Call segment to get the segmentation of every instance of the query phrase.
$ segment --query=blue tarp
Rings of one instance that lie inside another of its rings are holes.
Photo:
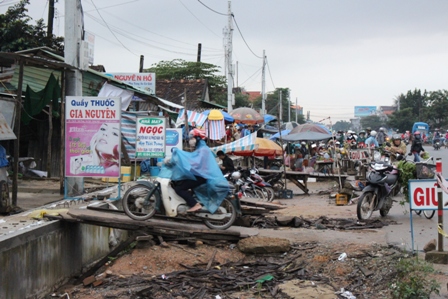
[[[164,163],[163,162],[159,177],[168,178],[174,181],[187,179],[196,180],[195,175],[203,177],[208,181],[204,184],[194,189],[194,191],[201,203],[212,213],[214,213],[228,194],[229,190],[229,185],[227,181],[224,177],[216,161],[215,157],[210,148],[206,145],[204,141],[200,140],[197,149],[193,152],[187,152],[174,148],[171,160],[168,164]]]

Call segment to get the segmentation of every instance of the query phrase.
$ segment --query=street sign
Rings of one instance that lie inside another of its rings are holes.
[[[409,192],[410,203],[411,209],[420,210],[433,210],[438,209],[438,188],[437,180],[433,179],[426,180],[409,180],[408,186]],[[448,211],[448,194],[442,191],[443,195],[443,209]]]
[[[159,117],[137,117],[136,144],[136,157],[151,158],[164,158],[166,150],[166,119]]]

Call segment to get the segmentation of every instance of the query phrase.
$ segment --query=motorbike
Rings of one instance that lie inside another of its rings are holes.
[[[382,217],[386,216],[392,207],[393,201],[391,197],[397,195],[401,188],[399,181],[399,169],[390,163],[390,156],[394,154],[387,151],[383,151],[383,157],[380,161],[376,159],[369,163],[369,170],[366,176],[367,184],[358,200],[357,209],[357,216],[359,220],[366,220],[370,218],[373,212],[379,210]],[[396,156],[397,160],[402,160],[404,156],[397,154]]]
[[[433,145],[433,146],[435,150],[439,150],[441,148],[441,144],[440,139],[435,139]]]
[[[264,178],[262,179],[271,185],[274,190],[275,193],[277,193],[285,189],[284,184],[285,186],[283,179],[282,181],[283,173],[281,172],[277,173],[275,173],[263,176],[260,177]]]
[[[135,220],[147,220],[154,216],[156,213],[167,216],[171,218],[180,218],[192,220],[202,220],[207,227],[211,229],[224,230],[228,228],[233,224],[237,217],[241,216],[241,208],[240,199],[242,195],[233,185],[229,184],[230,191],[227,196],[222,202],[215,213],[208,211],[205,207],[193,213],[186,212],[189,208],[184,199],[177,194],[171,185],[171,180],[166,178],[159,178],[154,181],[137,181],[136,185],[130,187],[124,194],[122,200],[123,208],[126,215]]]
[[[250,178],[256,186],[260,187],[264,194],[265,194],[266,198],[269,202],[273,201],[275,196],[275,192],[271,184],[267,182],[258,174],[256,169],[251,169],[250,172]]]

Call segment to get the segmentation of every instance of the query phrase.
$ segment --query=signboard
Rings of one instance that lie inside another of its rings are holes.
[[[355,106],[354,109],[354,116],[357,117],[362,117],[366,116],[375,115],[376,113],[376,106]]]
[[[353,160],[366,160],[369,158],[370,154],[370,150],[366,149],[353,149],[349,151],[350,159]]]
[[[166,119],[161,117],[138,117],[136,125],[137,128],[136,133],[136,158],[142,157],[145,158],[164,158],[165,154],[166,138],[165,139],[166,131]]]
[[[409,191],[410,205],[411,209],[420,210],[433,210],[438,208],[438,187],[437,180],[433,179],[429,179],[427,180],[409,180]],[[447,202],[448,204],[448,194],[442,191],[443,195],[443,210],[448,209]]]
[[[156,94],[156,85],[155,87],[156,73],[106,73],[105,75],[133,86],[134,87],[143,90],[152,94]]]
[[[65,175],[69,177],[120,177],[121,130],[121,98],[117,97],[83,97],[69,96],[66,100],[65,151]]]
[[[9,140],[16,139],[16,137],[3,114],[0,111],[0,140]]]
[[[171,158],[170,157],[172,156],[172,152],[173,148],[177,148],[181,150],[182,150],[182,129],[166,129],[166,150],[165,157]]]

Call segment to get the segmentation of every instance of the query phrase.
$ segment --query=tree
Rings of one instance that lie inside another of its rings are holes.
[[[431,112],[428,108],[429,98],[429,93],[425,91],[423,93],[418,88],[413,91],[409,90],[406,94],[407,95],[401,94],[395,98],[395,103],[400,109],[392,114],[389,118],[388,124],[390,127],[397,128],[398,130],[403,132],[407,130],[411,130],[413,123],[420,121],[427,122],[428,117],[430,116]]]
[[[171,61],[161,61],[158,63],[154,64],[149,68],[144,70],[144,72],[149,72],[156,73],[157,80],[178,80],[207,79],[210,89],[210,96],[211,100],[215,101],[219,104],[227,104],[227,96],[226,92],[227,86],[225,76],[217,75],[221,67],[212,64],[200,62],[190,62],[180,59],[175,59]]]
[[[351,122],[340,120],[342,121],[337,121],[332,127],[334,131],[344,131],[344,132],[350,129],[351,126]]]
[[[360,120],[361,125],[363,129],[367,129],[365,128],[370,127],[374,130],[377,130],[384,125],[379,116],[375,115],[369,115],[371,116],[362,117]]]
[[[280,98],[280,93],[282,96],[282,121],[287,123],[288,119],[288,106],[292,105],[289,99],[289,95],[290,91],[289,88],[276,88],[275,92],[268,93],[266,97],[265,106],[267,113],[278,117]],[[260,97],[253,102],[253,107],[257,109],[262,109],[262,98]],[[298,115],[298,123],[305,123],[305,119],[304,119],[303,115]],[[291,108],[291,121],[294,120],[295,122],[295,115]]]
[[[36,20],[36,25],[30,24],[33,19],[26,14],[27,10],[25,5],[29,5],[29,0],[22,0],[18,3],[9,7],[5,14],[0,14],[0,51],[5,52],[12,52],[45,46],[53,49],[61,53],[64,51],[63,41],[64,41],[63,37],[47,36],[46,26],[45,25],[43,19]]]

